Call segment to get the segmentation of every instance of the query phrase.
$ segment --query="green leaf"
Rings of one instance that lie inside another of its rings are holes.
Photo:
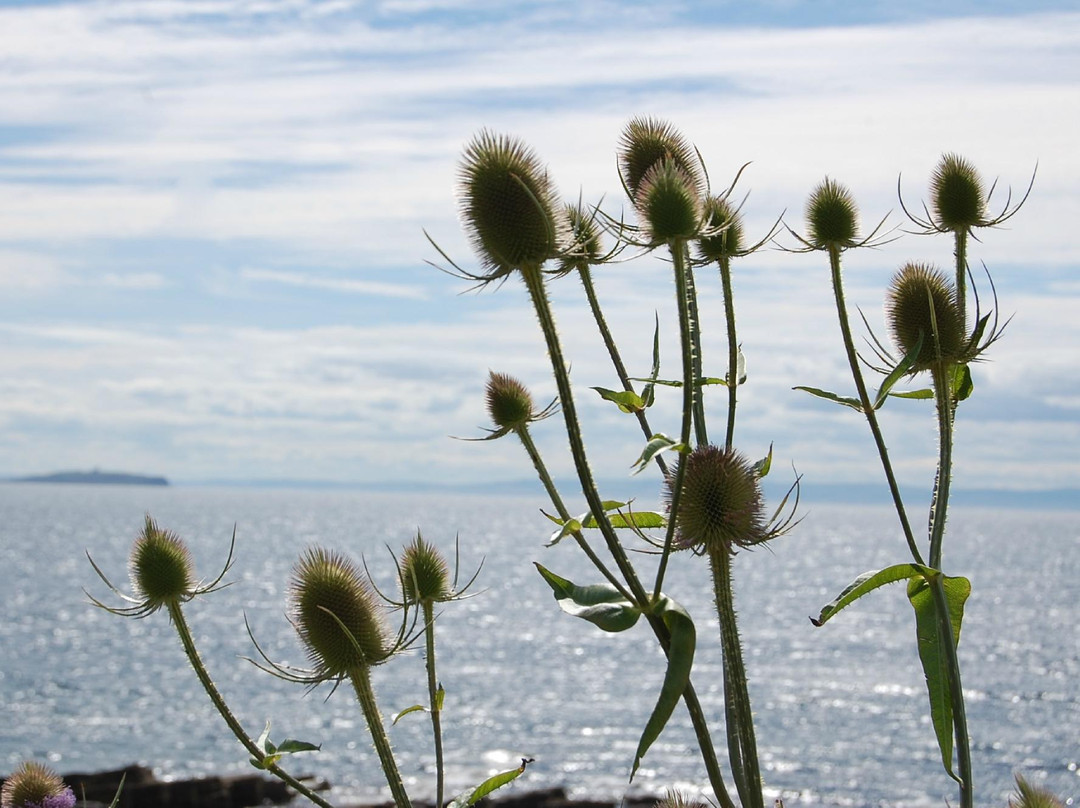
[[[564,520],[541,511],[546,516],[557,524],[561,525],[561,529],[553,534],[546,546],[550,547],[555,545],[568,535],[580,532],[587,527],[597,527],[597,522],[590,510],[577,517]],[[628,503],[612,500],[602,502],[602,506],[605,512],[625,507]]]
[[[752,469],[756,475],[760,478],[766,477],[770,470],[773,456],[773,445],[771,444],[767,456],[753,464]]]
[[[739,385],[745,384],[747,380],[746,361],[740,345],[737,350],[737,361],[736,365],[737,383]]]
[[[647,406],[644,400],[637,394],[631,391],[616,391],[600,387],[592,387],[591,389],[597,391],[604,400],[611,401],[617,405],[622,412],[627,413],[634,413],[643,411]]]
[[[320,751],[322,746],[293,739],[285,739],[277,748],[278,754],[294,754],[299,752],[312,751]]]
[[[652,366],[650,376],[647,383],[642,390],[641,397],[645,407],[649,407],[653,405],[655,401],[654,388],[655,381],[658,377],[660,365],[659,327],[658,315],[656,313],[654,332]]]
[[[417,712],[426,712],[428,711],[426,707],[420,704],[416,704],[406,708],[392,716],[392,725],[396,725],[401,718],[409,714]]]
[[[655,512],[644,511],[640,512],[629,512],[622,514],[614,514],[608,517],[613,528],[627,528],[650,529],[664,528],[667,524],[667,517]],[[592,523],[585,527],[594,527]]]
[[[445,698],[445,690],[440,682],[437,688],[435,698],[435,709],[438,711],[442,711]]]
[[[687,446],[661,433],[657,433],[649,440],[638,459],[631,466],[636,474],[646,468],[656,455],[664,451],[672,450],[682,452],[689,451]]]
[[[816,388],[804,386],[797,386],[792,389],[806,391],[815,396],[832,401],[862,412],[863,408],[859,400],[847,397],[842,397],[836,394]]]
[[[909,373],[911,367],[921,350],[924,334],[920,332],[919,338],[912,350],[907,353],[883,381],[877,393],[872,406],[876,410],[881,408],[887,399],[891,390],[899,380]]]
[[[859,576],[832,601],[823,608],[817,618],[810,618],[812,623],[819,627],[841,610],[871,591],[885,585],[917,577],[933,576],[939,574],[930,568],[914,563],[903,563],[880,570],[866,572]]]
[[[251,757],[248,761],[256,768],[265,770],[278,763],[283,755],[306,751],[319,751],[321,746],[292,739],[285,739],[279,746],[275,746],[269,739],[271,723],[268,719],[262,732],[255,743],[263,753],[262,759]]]
[[[463,792],[450,803],[448,808],[468,808],[489,794],[516,779],[525,772],[528,763],[533,761],[524,757],[521,764],[518,768],[497,774],[489,778],[473,789]]]
[[[944,648],[938,606],[932,588],[935,584],[923,576],[908,581],[908,597],[915,611],[919,654],[926,680],[933,724],[939,745],[945,770],[956,780],[952,769],[953,747],[953,707],[949,682],[947,659]],[[951,625],[953,648],[958,644],[965,603],[971,591],[970,582],[965,578],[940,576]]]
[[[689,682],[696,646],[696,630],[691,617],[681,605],[664,594],[655,605],[654,613],[661,618],[670,631],[671,641],[668,651],[668,665],[659,697],[639,741],[630,776],[632,780],[646,752],[661,733],[682,696]]]
[[[954,400],[958,402],[965,400],[973,393],[973,383],[969,366],[965,364],[955,366],[951,387],[951,394]]]
[[[578,586],[534,562],[539,572],[552,589],[559,607],[568,614],[588,621],[608,632],[621,632],[634,626],[640,617],[640,611],[635,605],[625,598],[610,584],[598,584],[590,586]]]
[[[118,787],[113,799],[107,808],[115,808],[119,805],[120,797],[126,781],[126,771],[121,777]],[[85,804],[85,792],[83,800]]]
[[[890,396],[898,398],[911,399],[930,399],[934,398],[934,393],[932,389],[928,388],[911,391],[893,392],[888,393]]]
[[[716,377],[704,377],[698,380],[698,386],[718,385],[723,386],[727,386],[728,384],[727,380]]]

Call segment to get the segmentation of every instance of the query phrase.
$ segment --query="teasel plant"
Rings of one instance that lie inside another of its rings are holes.
[[[206,694],[233,734],[250,754],[252,764],[276,777],[321,808],[333,808],[332,804],[281,767],[280,760],[284,755],[319,750],[317,745],[288,738],[276,745],[269,740],[269,721],[258,740],[250,736],[236,717],[213,681],[200,655],[183,611],[184,606],[195,599],[220,590],[229,585],[223,582],[233,563],[236,536],[234,530],[227,559],[220,573],[207,583],[196,578],[192,556],[186,542],[172,531],[163,529],[147,514],[143,528],[133,544],[129,561],[132,595],[124,594],[112,583],[87,552],[87,556],[94,570],[108,588],[128,605],[120,607],[110,606],[92,595],[86,594],[94,605],[114,615],[135,618],[145,618],[164,609],[179,638],[185,654]]]
[[[957,404],[973,392],[969,367],[1001,336],[1004,325],[998,320],[996,293],[992,312],[982,314],[976,289],[975,323],[969,330],[962,300],[963,288],[931,264],[906,263],[894,277],[885,299],[886,320],[899,356],[893,354],[871,331],[869,341],[880,365],[865,359],[855,350],[843,289],[840,261],[843,251],[886,241],[891,234],[880,235],[885,220],[865,239],[859,236],[858,213],[854,199],[847,188],[827,178],[811,195],[806,208],[807,234],[794,234],[805,251],[820,250],[828,255],[841,334],[858,397],[852,398],[810,387],[796,388],[862,412],[872,432],[912,561],[861,574],[811,621],[818,626],[867,593],[892,582],[907,581],[907,595],[915,611],[918,648],[927,684],[931,715],[945,771],[958,783],[961,808],[972,808],[974,800],[971,748],[957,651],[964,607],[971,588],[967,578],[946,576],[942,571],[942,554],[951,485],[954,417]],[[935,399],[937,419],[938,457],[927,527],[927,556],[923,555],[908,518],[876,413],[890,397]],[[925,224],[937,232],[968,230],[978,221],[987,222],[982,191],[973,167],[947,155],[931,183],[936,195]],[[931,374],[931,389],[900,392],[893,389],[900,381],[924,372]],[[864,364],[884,377],[871,399],[862,372]],[[957,277],[967,277],[964,241],[956,241]],[[1017,211],[1007,207],[999,221]]]

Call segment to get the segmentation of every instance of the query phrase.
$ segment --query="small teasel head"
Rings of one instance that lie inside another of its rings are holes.
[[[704,803],[692,799],[676,789],[668,789],[663,798],[656,801],[655,808],[707,808]]]
[[[705,217],[704,228],[709,235],[702,236],[697,243],[697,251],[703,261],[718,263],[723,259],[733,257],[743,254],[744,246],[744,233],[741,215],[726,197],[711,196],[706,200],[704,208]]]
[[[499,430],[519,430],[534,418],[534,404],[531,394],[522,382],[508,375],[489,371],[489,377],[486,387],[486,404],[490,418]]]
[[[885,305],[887,321],[894,340],[906,357],[922,342],[911,368],[912,373],[929,369],[942,364],[947,365],[968,360],[969,341],[965,332],[965,324],[959,308],[955,286],[940,270],[928,264],[908,263],[895,275],[888,291]]]
[[[1009,799],[1009,808],[1064,808],[1064,803],[1048,790],[1031,784],[1021,775],[1017,774],[1015,778],[1017,789],[1016,797]]]
[[[560,259],[558,274],[565,274],[583,267],[588,267],[603,263],[611,256],[604,251],[600,234],[600,228],[595,211],[586,210],[579,204],[567,204],[564,209],[570,232],[570,245]]]
[[[372,586],[356,565],[342,555],[317,547],[308,550],[295,566],[289,589],[289,597],[293,622],[315,670],[316,678],[339,679],[362,667],[373,666],[386,660],[396,648],[387,632],[383,614]]]
[[[987,221],[987,202],[983,182],[973,164],[958,155],[950,153],[944,155],[933,173],[930,184],[932,216],[939,229],[949,231],[967,231],[974,227],[983,226]]]
[[[561,206],[555,202],[555,195],[546,169],[531,149],[515,138],[483,131],[466,147],[459,174],[460,211],[464,226],[487,273],[477,278],[483,282],[498,279],[523,266],[538,266],[561,251],[566,240],[566,227]]]
[[[65,785],[60,777],[45,765],[32,761],[25,761],[6,779],[0,793],[0,807],[5,808],[73,808],[77,802],[71,789]]]
[[[650,117],[639,117],[631,120],[623,131],[618,148],[619,167],[623,183],[631,199],[636,206],[641,186],[647,173],[658,163],[666,160],[681,169],[699,191],[704,184],[700,177],[700,162],[693,147],[680,132],[666,122]]]
[[[403,589],[403,600],[406,605],[447,601],[453,599],[454,595],[449,566],[443,555],[432,545],[424,540],[418,531],[416,538],[406,546],[400,561],[399,572]]]
[[[676,543],[682,548],[688,548],[700,553],[732,552],[734,548],[755,546],[773,537],[766,519],[758,475],[752,464],[736,451],[712,445],[704,445],[683,456],[678,463],[684,464],[677,511],[674,515],[676,523]],[[674,494],[674,485],[678,477],[677,470],[671,470],[667,479],[669,508]]]
[[[192,558],[186,543],[175,533],[160,528],[148,514],[143,530],[133,544],[129,562],[130,576],[134,595],[146,604],[148,613],[170,604],[189,600],[196,591],[197,585]]]
[[[858,210],[853,196],[846,187],[827,177],[812,193],[806,205],[807,232],[805,242],[814,249],[845,249],[859,245]]]
[[[639,186],[635,201],[635,206],[653,244],[665,243],[675,239],[690,239],[700,231],[703,215],[702,200],[695,181],[676,161],[665,158],[652,166],[645,174]]]

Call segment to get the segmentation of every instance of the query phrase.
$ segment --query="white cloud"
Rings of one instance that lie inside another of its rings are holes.
[[[427,296],[424,290],[401,284],[381,283],[339,278],[315,277],[301,273],[249,268],[243,268],[239,274],[242,279],[250,281],[275,283],[279,284],[378,297],[393,297],[407,299],[423,299]]]

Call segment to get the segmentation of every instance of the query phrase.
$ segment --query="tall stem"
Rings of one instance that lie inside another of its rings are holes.
[[[966,712],[959,663],[947,599],[944,587],[944,575],[936,575],[930,583],[931,591],[939,621],[940,644],[945,653],[948,681],[952,706],[952,718],[956,741],[956,749],[959,772],[961,808],[973,808],[973,778],[969,736],[966,717]]]
[[[952,367],[938,363],[932,370],[932,377],[935,396],[939,437],[939,456],[937,468],[935,489],[931,506],[931,524],[929,565],[935,569],[941,569],[941,558],[951,484],[952,447],[953,443],[953,408],[951,384]]]
[[[966,323],[966,292],[967,270],[967,243],[969,232],[966,228],[955,232],[955,267],[957,298],[961,323]]]
[[[577,268],[594,318],[623,389],[628,392],[635,392],[617,346],[599,304],[590,270],[587,264],[582,264]],[[634,413],[646,439],[650,439],[654,433],[650,427],[644,411],[639,410]],[[668,471],[666,463],[661,455],[657,454],[654,459],[662,474],[666,477]]]
[[[255,759],[260,761],[265,757],[265,753],[253,739],[246,733],[218,690],[202,661],[179,603],[173,602],[168,605],[169,615],[180,639],[186,655],[199,680],[214,706],[236,738]],[[280,779],[309,800],[322,808],[332,808],[334,806],[275,764],[268,767],[267,771]]]
[[[692,349],[692,364],[694,387],[693,411],[694,417],[695,439],[698,446],[708,445],[704,403],[704,389],[701,385],[703,361],[698,303],[692,266],[689,261],[688,247],[685,241],[679,240],[671,244],[671,250],[675,271],[685,274],[685,291],[689,331]]]
[[[912,556],[917,563],[924,564],[910,525],[877,418],[862,375],[850,328],[843,288],[839,248],[830,247],[828,251],[835,298],[841,331],[850,369],[855,383],[862,408],[871,430],[901,525]]]
[[[429,697],[429,706],[432,726],[436,768],[436,799],[435,808],[442,808],[444,804],[444,765],[441,723],[441,709],[436,671],[434,619],[434,606],[431,600],[423,600],[422,607],[425,624],[426,663]]]
[[[744,808],[764,808],[761,780],[752,713],[733,597],[731,561],[732,555],[725,549],[709,552],[714,589],[714,595],[719,621],[724,668],[724,686],[726,721],[730,761],[738,792]]]
[[[411,802],[405,790],[385,729],[370,680],[370,668],[361,664],[351,671],[350,676],[358,701],[365,716],[374,745],[397,808],[411,808]]]
[[[730,257],[725,255],[720,258],[719,263],[723,292],[727,331],[728,353],[728,368],[727,381],[728,403],[727,425],[725,440],[725,448],[729,450],[733,447],[737,393],[739,383],[738,372],[738,345],[736,336],[735,317],[731,278]]]

